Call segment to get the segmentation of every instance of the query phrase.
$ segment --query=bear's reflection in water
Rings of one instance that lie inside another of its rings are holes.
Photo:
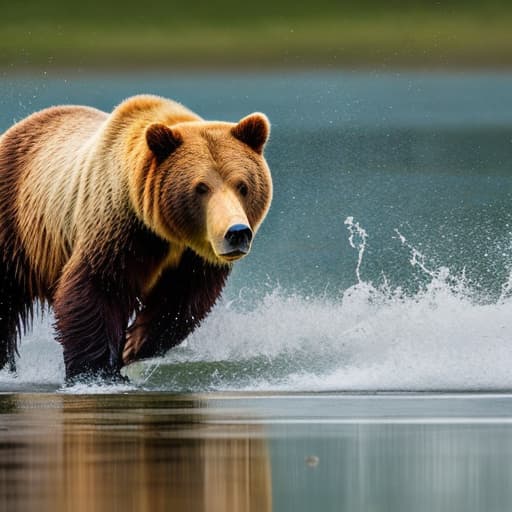
[[[181,510],[194,511],[270,511],[272,507],[270,463],[265,441],[260,430],[245,425],[227,426],[204,422],[195,402],[182,400],[171,410],[144,404],[142,408],[120,406],[121,398],[91,397],[85,403],[66,396],[47,397],[52,404],[33,403],[34,397],[23,395],[12,397],[2,397],[3,442],[0,448],[0,510],[12,511],[31,510],[60,512]]]

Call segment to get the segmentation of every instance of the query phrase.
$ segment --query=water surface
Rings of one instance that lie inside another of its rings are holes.
[[[512,396],[426,395],[407,396],[222,394],[179,395],[146,393],[105,395],[19,394],[0,396],[0,508],[11,511],[121,510],[267,511],[349,510],[354,511],[475,511],[501,512],[509,509],[512,498],[510,462],[512,441]]]

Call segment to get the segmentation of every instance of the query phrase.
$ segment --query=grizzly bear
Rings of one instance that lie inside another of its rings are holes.
[[[122,365],[141,358],[159,355],[183,341],[208,314],[221,293],[233,262],[248,254],[252,240],[268,210],[272,195],[272,180],[263,152],[271,128],[265,115],[256,112],[235,123],[206,121],[180,104],[157,96],[141,95],[127,99],[109,114],[85,106],[59,106],[40,111],[17,123],[0,137],[0,368],[7,365],[14,372],[18,338],[31,325],[35,304],[53,308],[57,340],[62,344],[67,380],[85,377],[118,379]]]

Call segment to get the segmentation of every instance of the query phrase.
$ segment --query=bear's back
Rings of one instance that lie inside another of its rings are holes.
[[[87,141],[91,139],[108,117],[105,113],[93,108],[78,106],[59,106],[46,109],[31,115],[11,128],[0,137],[0,250],[22,257],[27,260],[35,273],[44,277],[48,283],[56,278],[67,258],[71,242],[70,233],[66,226],[72,212],[80,168],[80,158]],[[18,266],[21,262],[12,262]]]

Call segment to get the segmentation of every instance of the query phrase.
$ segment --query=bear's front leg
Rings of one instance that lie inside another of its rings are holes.
[[[139,359],[163,355],[166,351],[179,344],[195,329],[211,310],[221,293],[230,270],[230,266],[217,266],[206,262],[188,248],[184,253],[177,267],[165,270],[156,284],[144,301],[144,305],[127,331],[122,361],[127,364]]]
[[[126,288],[111,275],[95,273],[85,260],[79,260],[75,262],[70,261],[64,270],[54,297],[55,326],[58,340],[63,346],[67,382],[81,378],[120,379],[121,357],[124,341],[124,334],[134,302]]]

